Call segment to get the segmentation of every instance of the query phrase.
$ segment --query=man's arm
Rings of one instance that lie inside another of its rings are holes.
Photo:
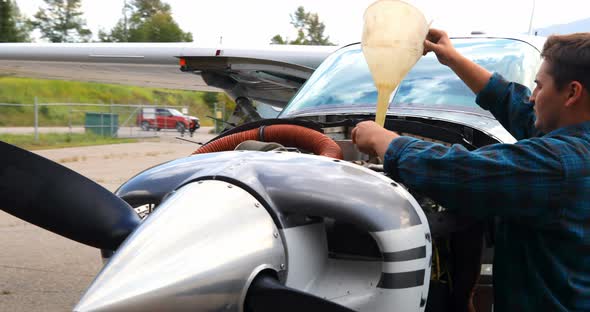
[[[357,126],[352,130],[351,135],[352,143],[355,144],[359,151],[371,156],[377,156],[383,159],[391,141],[399,137],[397,133],[388,130],[382,127],[373,121],[364,121],[357,124]]]
[[[523,217],[536,218],[540,221],[554,218],[559,212],[564,174],[564,169],[559,151],[567,149],[564,142],[554,139],[542,139],[536,138],[519,141],[515,144],[494,144],[471,151],[458,144],[449,147],[439,144],[399,135],[383,128],[372,121],[365,121],[358,124],[352,131],[352,139],[359,150],[367,154],[378,156],[384,160],[384,169],[393,179],[427,195],[445,207],[466,215],[479,216],[490,216]]]
[[[425,54],[431,51],[435,53],[440,63],[447,66],[452,69],[463,82],[476,94],[477,94],[486,86],[492,75],[489,71],[460,54],[453,46],[448,36],[444,31],[436,29],[430,29],[424,44],[424,54]]]
[[[477,95],[476,100],[477,104],[483,108],[490,111],[494,116],[502,125],[506,129],[518,140],[540,136],[543,134],[538,130],[534,126],[536,118],[532,103],[528,100],[530,97],[530,90],[525,86],[512,82],[507,82],[500,74],[493,74],[488,83]]]
[[[424,43],[424,54],[431,51],[435,53],[440,63],[452,69],[457,75],[477,96],[476,102],[483,108],[490,111],[503,126],[518,140],[541,135],[534,127],[535,118],[532,104],[528,100],[530,96],[530,90],[521,85],[505,81],[500,75],[491,73],[481,66],[461,55],[453,46],[447,34],[443,31],[431,28]]]
[[[537,219],[540,222],[553,218],[559,214],[561,187],[564,176],[564,171],[558,151],[562,143],[557,140],[545,140],[537,139],[523,140],[515,144],[496,144],[487,146],[474,151],[469,151],[459,144],[451,147],[402,136],[392,140],[384,156],[384,167],[393,179],[400,181],[410,188],[424,193],[447,208],[466,215],[479,216],[499,216]]]

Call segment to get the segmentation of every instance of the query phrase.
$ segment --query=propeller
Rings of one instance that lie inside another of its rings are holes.
[[[54,162],[30,152],[0,141],[0,154],[2,160],[0,164],[0,209],[21,219],[68,238],[87,245],[103,249],[115,250],[140,223],[140,219],[129,205],[111,192],[87,178],[73,171]]]
[[[276,311],[289,312],[311,311],[334,312],[353,312],[355,311],[333,302],[321,298],[280,284],[277,278],[265,272],[263,272],[255,278],[248,290],[245,302],[245,311],[250,312],[272,312]]]

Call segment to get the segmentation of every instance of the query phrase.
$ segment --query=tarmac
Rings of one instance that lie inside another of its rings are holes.
[[[71,311],[102,266],[99,250],[67,239],[40,228],[0,211],[0,246],[3,250],[0,254],[0,312],[34,312]],[[136,174],[152,166],[171,160],[187,156],[199,146],[167,136],[161,138],[159,142],[147,142],[47,150],[36,151],[36,153],[70,168],[100,184],[111,191]],[[198,130],[194,138],[189,139],[196,141],[206,141],[214,136],[207,132],[211,128],[203,128]]]

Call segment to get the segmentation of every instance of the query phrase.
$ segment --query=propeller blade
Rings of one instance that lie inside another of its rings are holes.
[[[87,245],[103,249],[115,250],[134,229],[140,224],[140,219],[129,205],[111,192],[87,178],[52,161],[4,142],[0,142],[0,153],[2,160],[0,164],[0,208],[10,214],[55,233]]]
[[[338,304],[307,293],[284,286],[273,276],[263,273],[255,278],[250,287],[246,296],[245,307],[247,312],[271,312],[275,311],[290,312],[311,311],[334,312],[353,312],[355,311]]]

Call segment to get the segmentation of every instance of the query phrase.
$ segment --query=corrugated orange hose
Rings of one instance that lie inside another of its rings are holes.
[[[264,142],[276,142],[288,147],[297,147],[312,152],[317,155],[325,156],[339,159],[343,158],[342,150],[331,138],[321,133],[311,129],[295,125],[272,125],[263,127]],[[205,145],[196,150],[193,154],[198,154],[233,150],[239,144],[247,140],[260,140],[259,136],[260,128],[257,128],[226,136]]]

